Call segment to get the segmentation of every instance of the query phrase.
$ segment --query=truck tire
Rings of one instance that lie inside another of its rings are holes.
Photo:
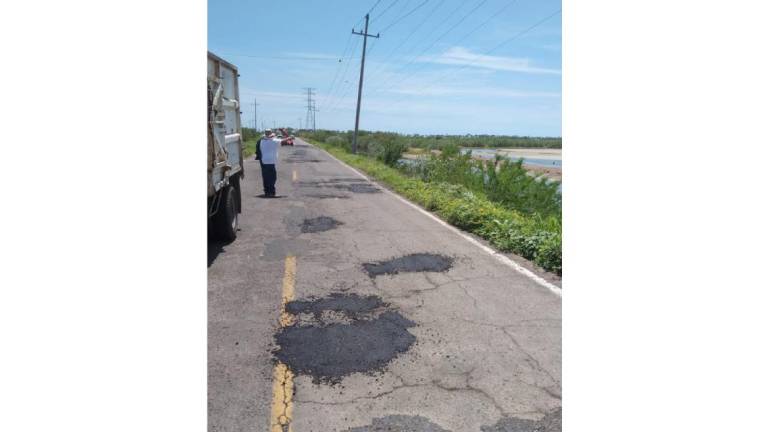
[[[216,237],[221,240],[226,241],[234,241],[237,235],[238,221],[238,217],[236,197],[236,190],[232,187],[227,187],[222,192],[221,203],[218,211],[214,216],[215,219],[214,223],[216,231]]]
[[[232,186],[235,190],[235,201],[236,205],[235,207],[238,214],[242,212],[241,190],[240,183],[240,175],[236,174],[235,176],[231,177],[230,182]]]

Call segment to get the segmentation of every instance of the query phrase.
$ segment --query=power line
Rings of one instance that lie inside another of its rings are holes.
[[[343,102],[345,98],[354,87],[354,86],[350,81],[350,83],[340,96],[334,101],[335,103],[327,110],[332,111],[337,111],[340,109],[339,105]],[[373,51],[373,48],[377,43],[379,39],[377,37],[373,42],[371,47],[366,50],[366,53],[369,54]]]
[[[454,29],[484,4],[489,0],[481,0],[474,8],[467,13],[458,21],[429,45],[428,47],[421,51],[418,55],[414,56],[411,60],[398,70],[404,70],[404,68],[408,66],[434,46],[438,42]],[[381,89],[386,87],[392,81],[390,80],[383,85],[377,88],[373,91],[378,91]]]
[[[323,104],[325,103],[332,92],[335,85],[340,71],[342,67],[342,63],[346,55],[349,44],[351,40],[352,35],[350,32],[341,57],[337,65],[334,77],[328,91],[323,99]]]
[[[513,0],[505,5],[501,8],[488,17],[485,21],[463,36],[458,40],[452,43],[454,46],[460,43],[480,29],[484,27],[490,21],[497,17],[517,1]],[[418,68],[417,68],[405,77],[400,80],[401,83],[413,76],[418,72],[428,66],[428,64],[426,64]],[[374,92],[379,92],[386,89],[382,86],[377,88]],[[423,51],[420,55],[424,53]]]
[[[351,57],[345,64],[344,71],[341,76],[341,81],[339,81],[335,92],[330,93],[329,97],[323,100],[323,104],[321,106],[325,107],[326,103],[331,100],[329,107],[335,105],[337,100],[334,96],[340,93],[342,87],[341,86],[345,82],[348,75],[349,66],[351,63]],[[354,44],[351,51],[354,51],[359,43],[359,39],[356,39]]]
[[[377,0],[373,6],[371,7],[367,13],[368,14],[370,14],[380,2],[382,0]],[[356,25],[358,25],[357,23]]]
[[[434,13],[446,0],[441,0],[428,14],[411,32],[407,37],[403,40],[381,61],[380,65],[372,74],[378,77],[378,72],[384,69],[386,63],[397,51],[401,47],[414,35],[423,24],[427,22]]]
[[[398,18],[393,22],[387,26],[383,29],[382,29],[380,33],[384,33],[386,31],[390,28],[398,23],[426,4],[429,0],[424,0],[424,1],[415,7],[415,8]]]
[[[477,7],[465,15],[455,24],[431,43],[427,48],[423,50],[418,54],[414,56],[405,64],[401,66],[394,72],[396,73],[403,71],[424,53],[431,48],[441,39],[477,9]],[[388,79],[382,84],[379,85],[372,91],[377,92],[389,85],[396,77],[393,76]],[[450,12],[446,18],[447,19],[456,14],[460,9],[464,7],[464,3],[460,3],[458,7]],[[434,27],[427,35],[431,35],[433,31],[441,27],[442,23],[439,25]],[[477,5],[482,6],[487,0],[483,0]],[[408,50],[408,55],[413,49],[415,46]],[[449,22],[444,20],[445,23]],[[425,35],[424,39],[426,39]]]
[[[397,4],[399,0],[394,0],[391,4],[375,17],[373,18],[372,19],[372,20],[376,20],[386,13],[388,11],[396,4]]]
[[[505,40],[488,50],[478,55],[477,57],[483,57],[495,51],[503,46],[524,35],[560,13],[561,13],[561,9],[558,10],[541,19],[532,25]],[[449,76],[461,71],[471,66],[476,64],[478,60],[463,64],[460,68],[450,70],[437,79],[430,81],[432,82],[421,90],[422,95],[427,89],[431,88]],[[396,104],[401,102],[410,95],[406,94],[396,99],[391,104]]]

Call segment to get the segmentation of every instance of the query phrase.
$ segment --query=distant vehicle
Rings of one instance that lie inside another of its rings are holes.
[[[278,137],[279,138],[288,137],[289,139],[284,143],[281,145],[286,145],[293,146],[294,144],[293,140],[293,136],[289,134],[287,130],[283,128],[279,129],[281,133]]]
[[[211,237],[229,242],[236,238],[238,225],[238,215],[241,211],[241,197],[240,180],[244,177],[243,164],[243,149],[240,114],[238,74],[237,67],[208,51],[207,68],[208,116],[207,120],[208,142],[208,161],[207,165],[208,187],[208,229]]]

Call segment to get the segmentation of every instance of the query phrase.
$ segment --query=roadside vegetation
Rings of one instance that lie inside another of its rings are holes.
[[[261,134],[256,129],[243,127],[241,128],[243,144],[243,157],[247,158],[254,155],[256,151],[256,144]]]
[[[449,223],[486,239],[500,250],[512,252],[532,261],[543,268],[558,274],[562,273],[561,252],[562,227],[561,216],[561,196],[558,183],[528,174],[521,163],[498,157],[493,161],[479,161],[459,152],[457,144],[443,144],[439,156],[426,152],[422,158],[405,163],[400,160],[402,155],[409,147],[417,147],[397,139],[389,139],[397,134],[373,133],[358,137],[358,154],[351,154],[350,137],[345,133],[331,134],[321,131],[315,134],[303,133],[302,137],[319,146],[345,162],[360,169],[405,197],[436,213]]]
[[[256,150],[257,139],[253,138],[251,139],[243,142],[243,158],[247,158],[252,156],[255,154]]]
[[[491,135],[409,135],[386,132],[358,131],[358,145],[365,148],[371,141],[381,144],[396,143],[408,147],[420,148],[432,150],[441,150],[446,146],[467,147],[506,148],[514,147],[521,148],[547,148],[560,149],[562,145],[562,139],[558,137],[495,136]],[[324,143],[328,137],[336,136],[348,146],[351,145],[352,131],[341,131],[319,130],[315,132],[303,131],[301,135]]]

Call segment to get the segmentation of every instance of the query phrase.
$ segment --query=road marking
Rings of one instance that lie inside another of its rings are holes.
[[[295,256],[287,256],[285,260],[285,269],[283,281],[281,313],[280,318],[280,323],[282,327],[290,326],[294,324],[295,320],[295,316],[285,311],[286,304],[294,299],[294,292],[296,268],[296,260]]]
[[[293,391],[293,373],[282,363],[278,362],[274,369],[273,396],[272,412],[270,430],[272,432],[292,432],[291,424],[293,407],[292,403]]]
[[[273,394],[270,424],[270,432],[292,432],[291,423],[293,412],[293,405],[292,401],[294,392],[293,373],[284,363],[278,361],[273,371]],[[296,256],[286,256],[285,261],[285,268],[282,289],[281,309],[279,323],[283,327],[295,324],[295,316],[286,311],[286,304],[294,299],[296,268]]]
[[[481,243],[472,237],[461,231],[457,228],[447,223],[438,217],[386,188],[382,187],[383,191],[393,196],[402,202],[410,206],[463,238],[474,245],[491,255],[502,263],[522,274],[542,286],[546,288],[559,297],[562,297],[562,289],[542,278],[526,268],[517,263],[508,257]],[[349,169],[362,178],[373,183],[379,183],[347,164],[326,151],[320,149],[333,159]]]
[[[292,181],[296,182],[298,179],[298,174],[296,170],[294,169],[292,173]]]

